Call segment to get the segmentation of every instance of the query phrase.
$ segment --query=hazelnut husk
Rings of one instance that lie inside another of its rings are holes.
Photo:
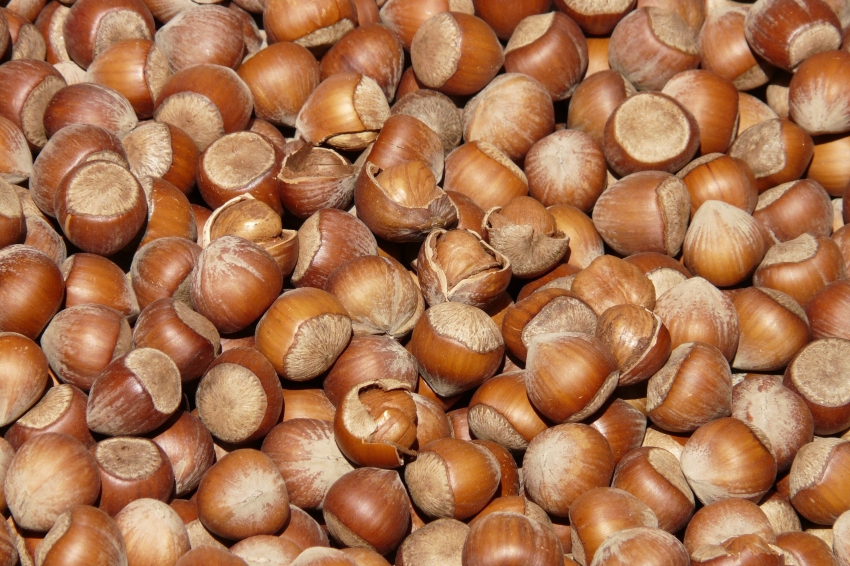
[[[392,242],[415,242],[423,240],[431,230],[453,226],[457,220],[457,208],[445,193],[436,183],[436,177],[424,161],[415,160],[394,165],[382,170],[375,163],[367,162],[362,171],[355,188],[354,199],[358,217],[378,236]]]
[[[558,229],[553,216],[537,201],[530,197],[516,197],[503,207],[490,210],[484,220],[487,236],[491,246],[502,253],[510,260],[513,274],[520,278],[531,278],[541,275],[556,265],[566,254],[570,239]]]
[[[382,378],[361,383],[351,388],[338,404],[334,421],[335,438],[342,452],[356,464],[363,466],[394,468],[403,465],[405,455],[411,456],[415,454],[413,449],[417,436],[417,410],[407,383],[388,378]]]
[[[417,273],[422,292],[428,304],[432,305],[447,301],[463,302],[483,309],[495,300],[502,292],[506,290],[512,274],[510,260],[481,239],[477,234],[468,230],[451,230],[437,229],[430,232],[420,248],[417,264]]]

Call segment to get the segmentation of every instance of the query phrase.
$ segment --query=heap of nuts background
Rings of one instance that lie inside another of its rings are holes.
[[[0,565],[506,566],[850,565],[850,230],[850,87],[850,0],[828,0],[314,0],[5,0],[0,17],[0,456]]]

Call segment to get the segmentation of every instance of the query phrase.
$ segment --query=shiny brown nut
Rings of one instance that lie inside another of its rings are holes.
[[[338,300],[328,292],[313,288],[302,288],[286,292],[273,302],[257,324],[255,334],[256,348],[268,358],[280,376],[293,381],[306,381],[321,374],[331,366],[348,343],[351,336],[351,320]]]
[[[785,371],[783,385],[802,397],[814,417],[814,433],[820,435],[829,435],[847,429],[846,423],[850,417],[850,392],[845,380],[838,376],[843,375],[843,368],[846,364],[844,352],[850,347],[850,342],[840,338],[826,338],[814,341],[802,347],[788,365]]]
[[[90,391],[86,414],[87,423],[92,431],[112,436],[140,434],[154,430],[166,421],[177,409],[182,399],[182,390],[179,371],[173,361],[160,351],[149,348],[138,348],[116,359],[107,366],[94,382]]]
[[[66,291],[65,304],[66,308],[87,304],[100,304],[114,309],[130,321],[134,320],[139,312],[138,304],[132,288],[124,273],[116,263],[99,255],[90,253],[77,253],[65,260],[61,266],[62,274],[65,280]]]
[[[580,332],[593,335],[597,328],[597,316],[589,305],[573,292],[557,288],[545,288],[533,293],[507,308],[502,323],[502,333],[507,347],[512,354],[524,362],[527,358],[529,347],[535,338],[544,334],[555,332]]]
[[[547,429],[547,425],[530,402],[525,387],[525,372],[510,372],[495,376],[487,381],[478,388],[470,401],[470,407],[467,417],[470,429],[478,438],[495,442],[506,448],[513,450],[523,450],[540,433]]]
[[[151,498],[144,498],[130,503],[115,517],[115,521],[122,535],[127,551],[128,561],[145,560],[155,563],[166,563],[175,562],[190,549],[188,534],[184,525],[177,512],[164,503]]]
[[[428,87],[447,94],[466,95],[477,93],[493,79],[504,61],[503,51],[496,35],[484,20],[463,12],[443,12],[431,17],[421,25],[414,36],[410,46],[411,60],[416,77]]]
[[[727,416],[731,413],[732,397],[732,377],[727,361],[716,347],[702,342],[689,342],[677,346],[664,366],[650,378],[647,388],[647,416],[662,429],[674,432],[690,432],[718,418]]]
[[[111,45],[102,51],[89,67],[86,76],[88,80],[109,87],[122,94],[132,106],[139,118],[148,118],[152,116],[156,99],[162,86],[172,74],[165,54],[151,39],[126,39]]]
[[[645,252],[631,255],[625,258],[625,261],[632,264],[649,279],[655,289],[656,298],[661,297],[666,291],[693,276],[682,264],[669,256],[654,252]]]
[[[407,465],[405,472],[405,480],[414,502],[423,512],[432,517],[448,517],[462,520],[472,516],[485,507],[496,492],[501,478],[500,466],[494,455],[486,448],[458,438],[446,438],[437,440],[422,448],[414,461]]]
[[[484,311],[463,303],[448,302],[438,304],[427,309],[414,328],[408,347],[419,363],[420,373],[438,395],[449,396],[475,388],[495,374],[503,359],[505,346],[501,333],[496,325]]]
[[[246,61],[237,69],[237,73],[248,86],[253,96],[256,115],[272,124],[294,126],[296,117],[307,98],[320,82],[320,67],[314,56],[303,46],[293,43],[282,41],[271,45],[259,51]]]
[[[14,244],[0,250],[0,328],[3,332],[16,332],[33,339],[38,336],[61,306],[65,285],[59,268],[52,259],[37,249],[28,245]]]
[[[143,226],[148,212],[147,201],[141,185],[129,171],[120,165],[107,161],[92,161],[80,165],[69,172],[58,187],[55,198],[55,211],[66,237],[83,251],[106,256],[114,254],[132,242]],[[102,187],[101,191],[92,194],[93,186]]]
[[[95,442],[85,423],[85,413],[87,397],[82,391],[72,385],[63,384],[50,387],[38,403],[9,427],[4,437],[13,449],[18,449],[25,442],[31,438],[49,432],[54,432],[66,434],[75,438],[81,442],[87,447],[93,446]]]
[[[840,44],[841,26],[837,15],[826,2],[807,1],[798,3],[784,0],[770,0],[754,6],[748,11],[745,22],[745,33],[747,40],[753,51],[771,64],[789,71],[795,70],[805,58],[820,52],[835,49]]]
[[[85,390],[89,389],[99,373],[115,358],[128,352],[132,346],[133,340],[129,324],[119,312],[107,306],[94,304],[83,304],[66,308],[53,318],[41,337],[41,344],[51,368],[60,380]]]
[[[395,97],[396,88],[401,78],[404,61],[404,53],[402,43],[398,35],[385,26],[376,23],[368,24],[361,21],[360,26],[344,36],[322,57],[321,68],[322,81],[333,74],[341,72],[356,72],[372,77],[382,88],[388,101],[392,101]]]
[[[194,216],[191,205],[186,195],[170,182],[160,179],[142,177],[141,182],[147,201],[148,212],[146,225],[140,233],[139,246],[143,246],[156,239],[167,237],[178,237],[195,241],[198,235]]]
[[[830,238],[814,236],[806,233],[794,239],[774,245],[768,251],[753,275],[753,285],[761,287],[768,287],[788,294],[804,308],[817,292],[833,281],[844,278],[845,264],[838,245]]]
[[[689,194],[686,185],[673,175],[662,171],[643,171],[628,175],[612,185],[598,198],[592,214],[593,223],[603,240],[619,254],[626,255],[643,252],[656,252],[674,256],[678,253],[685,238],[690,208]]]
[[[351,471],[339,478],[329,489],[323,505],[323,514],[330,534],[344,545],[369,548],[381,554],[388,554],[398,546],[410,528],[410,503],[399,475],[396,471],[365,467]]]
[[[770,441],[776,457],[778,472],[783,472],[789,468],[800,448],[811,441],[814,430],[814,420],[803,398],[780,384],[779,379],[769,376],[751,376],[738,383],[733,390],[732,407],[732,416],[757,427],[764,432]]]
[[[606,254],[596,258],[585,268],[576,274],[571,287],[572,292],[589,305],[599,317],[612,306],[624,304],[634,304],[650,310],[656,306],[657,299],[652,282],[634,265],[611,255]]]
[[[488,142],[479,141],[466,143],[457,148],[446,157],[444,187],[445,191],[456,191],[470,197],[482,210],[487,211],[496,206],[506,206],[513,198],[528,195],[528,182],[525,173],[500,150]]]
[[[748,165],[737,159],[724,154],[708,154],[694,160],[676,174],[685,184],[689,190],[691,209],[691,220],[702,204],[709,200],[719,200],[737,207],[749,213],[753,211],[757,205],[758,193],[756,188],[755,179]]]
[[[577,498],[570,507],[570,520],[573,556],[581,563],[590,564],[593,560],[598,549],[606,538],[620,531],[630,528],[657,528],[658,522],[654,512],[642,501],[628,492],[615,488],[603,487],[589,490]]]
[[[235,11],[216,5],[199,5],[183,11],[170,20],[156,32],[155,40],[167,58],[173,72],[177,72],[193,65],[202,64],[215,64],[236,69],[242,61],[245,51],[245,47],[242,32],[242,21]]]
[[[743,290],[733,298],[733,302],[738,316],[740,336],[737,352],[732,362],[733,368],[750,371],[773,371],[782,369],[791,359],[810,339],[809,322],[805,312],[795,300],[785,293],[764,287],[751,287]]]
[[[239,540],[259,534],[272,534],[283,528],[290,518],[290,513],[287,490],[283,479],[273,461],[259,450],[249,449],[240,449],[226,455],[210,468],[199,485],[196,499],[199,517],[204,526],[217,535],[233,540]]]
[[[174,473],[175,485],[175,496],[184,496],[196,488],[205,473],[215,462],[213,439],[209,431],[197,417],[188,411],[179,411],[160,428],[152,439],[165,453],[169,460]]]
[[[718,152],[724,154],[736,136],[739,117],[738,108],[738,91],[731,81],[712,71],[702,69],[684,71],[676,75],[665,84],[662,92],[674,98],[693,114],[699,127],[700,145],[699,154],[704,155]]]
[[[171,498],[174,486],[174,476],[170,461],[162,449],[149,439],[132,437],[114,437],[99,442],[89,450],[97,463],[101,481],[101,495],[97,506],[113,517],[129,503],[139,498],[151,498],[164,502]]]
[[[3,149],[0,153],[0,177],[11,183],[19,183],[26,180],[31,176],[33,168],[33,157],[25,138],[20,128],[6,118],[0,118],[0,137],[3,141]]]
[[[620,370],[619,385],[630,385],[647,380],[666,363],[671,351],[671,342],[669,332],[658,316],[641,306],[629,304],[611,306],[600,315],[595,334],[611,351],[618,363]]]
[[[390,115],[389,105],[383,92],[378,84],[371,78],[356,72],[348,72],[332,75],[318,85],[303,104],[295,121],[296,129],[306,141],[314,145],[326,143],[332,147],[345,150],[356,150],[363,149],[377,138],[378,132]]]
[[[174,298],[186,304],[190,302],[189,296],[190,276],[201,253],[201,248],[195,243],[182,238],[170,237],[155,240],[137,250],[130,267],[130,277],[133,290],[137,298],[138,306],[142,309],[159,299]]]
[[[61,74],[50,65],[42,61],[32,60],[20,60],[5,63],[0,71],[4,84],[8,85],[0,99],[0,114],[22,130],[32,150],[44,147],[47,137],[42,118],[46,107],[56,92],[67,85]]]
[[[242,444],[264,437],[279,420],[283,405],[283,398],[279,379],[269,361],[254,348],[239,347],[228,350],[217,357],[206,370],[198,385],[196,396],[198,416],[213,436],[222,441],[233,444]]]
[[[187,195],[194,187],[199,153],[198,148],[193,140],[188,134],[178,127],[164,122],[148,121],[141,123],[124,137],[121,142],[126,152],[126,160],[132,173],[138,178],[149,177],[160,178],[172,184]]]
[[[682,71],[696,68],[699,62],[699,51],[695,34],[676,13],[651,6],[639,8],[630,13],[619,22],[611,35],[611,42],[609,48],[609,59],[612,69],[619,72],[639,90],[659,90],[672,77]]]
[[[138,122],[134,109],[127,98],[120,92],[110,87],[95,83],[81,83],[66,86],[56,93],[45,108],[43,120],[47,136],[51,137],[64,127],[74,124],[91,124],[103,127],[120,138],[135,128]]]
[[[510,512],[494,512],[471,524],[467,539],[463,547],[463,563],[470,566],[497,565],[505,565],[509,563],[507,556],[516,557],[523,562],[549,566],[560,566],[563,562],[563,550],[559,541],[552,530],[532,519],[518,513]]]
[[[124,539],[114,519],[102,511],[89,505],[75,505],[58,517],[55,524],[35,549],[35,563],[46,565],[60,562],[69,555],[74,555],[78,560],[106,564],[122,564],[128,560]]]
[[[587,43],[579,27],[571,18],[555,11],[549,13],[529,15],[521,20],[513,31],[505,51],[505,67],[507,72],[520,72],[536,78],[547,88],[553,100],[563,100],[570,97],[579,83],[586,70],[588,63]]]
[[[747,280],[763,258],[767,244],[763,240],[758,222],[748,213],[723,201],[710,200],[703,203],[694,215],[685,237],[682,248],[684,263],[692,273],[707,280],[718,287],[728,287]]]
[[[183,382],[193,381],[202,375],[220,351],[220,335],[211,322],[188,307],[183,303],[171,298],[165,298],[153,302],[140,313],[133,330],[133,341],[136,347],[152,347],[164,352],[177,364]]]
[[[181,129],[196,143],[198,150],[202,151],[214,141],[225,134],[245,129],[251,116],[252,108],[251,91],[233,70],[219,65],[199,64],[175,73],[165,84],[157,99],[154,115],[156,121],[168,123]]]
[[[456,148],[461,141],[462,133],[461,116],[455,103],[448,96],[433,90],[423,88],[417,91],[398,97],[391,109],[392,114],[403,114],[415,117],[430,127],[439,137],[446,155]]]
[[[553,131],[555,118],[553,105],[549,94],[544,85],[534,78],[522,73],[509,72],[495,78],[466,104],[463,111],[463,131],[465,141],[485,141],[494,145],[514,161],[521,161],[535,143]]]
[[[526,156],[524,164],[524,169],[528,177],[530,194],[547,206],[560,205],[571,205],[585,212],[589,212],[608,184],[606,161],[600,147],[587,133],[570,129],[565,129],[553,133],[536,142]]]
[[[702,68],[713,71],[733,82],[737,89],[748,90],[766,84],[773,72],[773,66],[761,59],[755,56],[745,37],[745,19],[749,9],[749,5],[724,5],[722,9],[710,10],[699,33],[699,43]]]
[[[777,467],[770,442],[760,430],[735,418],[727,417],[715,420],[698,428],[686,443],[681,457],[682,469],[695,494],[705,505],[732,497],[754,500],[760,499],[774,483]]]
[[[658,520],[658,527],[668,532],[675,533],[682,529],[693,515],[695,504],[694,496],[682,472],[678,460],[669,452],[661,448],[653,447],[642,447],[627,454],[618,464],[611,482],[612,487],[627,491],[649,506],[654,512]]]
[[[199,256],[197,266],[192,276],[191,293],[193,303],[198,312],[212,322],[221,333],[231,333],[244,329],[260,318],[279,295],[283,284],[283,277],[280,267],[272,256],[257,244],[238,236],[221,236],[209,244]]]
[[[616,174],[623,176],[642,171],[663,171],[674,173],[683,167],[695,156],[700,144],[699,126],[694,116],[685,106],[669,95],[658,92],[642,92],[626,98],[612,112],[605,125],[602,142],[602,146],[609,166]]]
[[[817,439],[801,448],[792,464],[790,478],[790,501],[796,511],[804,518],[821,525],[831,525],[846,511],[850,508],[850,503],[844,491],[836,487],[843,484],[848,473],[848,455],[850,448],[847,440],[835,438]]]
[[[567,124],[568,128],[580,130],[589,136],[602,148],[605,125],[608,119],[621,102],[636,92],[635,87],[618,72],[607,69],[590,75],[578,85],[571,99],[568,111]],[[607,45],[605,51],[605,60],[607,64]]]
[[[365,162],[373,163],[381,169],[387,169],[393,166],[416,160],[426,163],[437,179],[442,178],[444,166],[443,146],[438,134],[429,127],[426,123],[415,117],[404,114],[393,114],[386,120],[375,142],[368,151],[364,152]]]
[[[198,163],[197,181],[199,192],[209,207],[214,210],[235,197],[248,193],[268,205],[279,214],[284,213],[280,201],[278,175],[284,155],[268,138],[253,132],[234,132],[223,136],[209,145],[201,154]]]
[[[343,455],[334,439],[333,426],[331,422],[308,418],[296,418],[281,423],[271,430],[263,441],[262,451],[274,461],[286,483],[291,504],[296,505],[304,509],[317,509],[321,507],[327,492],[336,480],[354,469],[352,465]]]
[[[671,288],[658,298],[653,312],[659,316],[671,334],[671,345],[674,349],[683,343],[699,341],[711,344],[718,348],[727,360],[733,360],[739,341],[740,329],[736,311],[732,302],[717,289],[703,278],[693,277]]]
[[[267,2],[263,11],[263,26],[271,43],[283,41],[291,41],[312,49],[321,50],[335,43],[357,25],[357,12],[353,2],[346,0],[324,0],[306,5],[302,5],[292,0],[272,0]]]
[[[810,136],[800,127],[787,120],[771,119],[761,122],[743,131],[733,143],[728,153],[732,157],[740,159],[750,167],[755,177],[758,190],[762,192],[774,186],[801,178],[813,155],[813,143]]]
[[[48,531],[62,513],[75,504],[92,505],[100,494],[100,479],[95,461],[81,442],[67,435],[59,433],[47,433],[31,439],[18,449],[6,473],[4,488],[6,500],[17,525],[23,528],[44,532]]]
[[[530,443],[523,460],[525,486],[528,497],[553,516],[566,517],[573,502],[583,493],[593,488],[608,486],[615,466],[612,451],[603,435],[589,426],[575,423],[554,426],[539,434]]]

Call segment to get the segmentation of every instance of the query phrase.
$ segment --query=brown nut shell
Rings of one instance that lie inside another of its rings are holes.
[[[410,527],[410,504],[401,479],[396,471],[364,467],[350,472],[338,479],[330,488],[323,504],[323,515],[332,536],[346,546],[364,547],[386,555],[396,548],[408,532]]]
[[[269,308],[257,324],[255,336],[257,349],[269,359],[277,372],[283,378],[295,381],[306,381],[322,373],[330,367],[348,343],[351,335],[351,320],[342,306],[334,296],[323,290],[305,287],[283,293]]]
[[[418,362],[421,374],[435,392],[443,396],[449,396],[475,388],[496,373],[504,355],[504,342],[497,326],[484,311],[462,303],[446,302],[430,307],[415,325],[408,347]]]
[[[457,220],[457,209],[443,190],[436,185],[436,178],[423,161],[408,161],[382,170],[370,161],[366,163],[355,188],[354,200],[358,216],[377,236],[393,242],[422,241],[432,229],[451,227]]]
[[[406,392],[410,389],[407,383],[391,379],[384,378],[363,382],[352,387],[339,402],[334,419],[334,435],[341,452],[357,465],[384,468],[395,468],[404,464],[404,455],[413,455],[412,444],[416,437],[416,409],[412,399]]]
[[[562,333],[542,334],[531,342],[526,365],[526,378],[529,400],[545,416],[555,422],[578,422],[595,412],[612,393],[618,382],[619,370],[616,361],[608,349],[599,341],[590,335],[570,332]]]
[[[485,242],[475,233],[468,230],[451,230],[436,229],[430,232],[420,248],[417,264],[417,273],[422,293],[429,305],[450,301],[463,302],[483,309],[495,300],[507,287],[512,273],[509,259]]]
[[[682,469],[696,496],[706,505],[730,497],[736,497],[756,501],[764,495],[774,482],[777,468],[770,443],[761,431],[737,419],[728,417],[715,420],[698,428],[686,443],[681,459]]]

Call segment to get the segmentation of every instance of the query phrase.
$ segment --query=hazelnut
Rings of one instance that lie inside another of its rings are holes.
[[[286,292],[274,301],[257,324],[255,336],[257,349],[269,359],[277,372],[283,378],[295,381],[306,381],[321,374],[330,367],[348,343],[351,336],[351,320],[341,303],[331,294],[315,288],[302,288]]]
[[[473,389],[495,374],[504,356],[504,342],[498,328],[485,312],[472,306],[455,302],[444,302],[428,308],[414,327],[408,348],[417,360],[421,374],[435,392],[444,397]]]
[[[30,439],[17,450],[6,473],[4,488],[7,503],[16,524],[23,528],[44,532],[48,531],[65,511],[77,504],[90,505],[96,501],[100,493],[101,484],[95,460],[80,441],[67,435],[58,433],[47,433]]]
[[[276,533],[287,524],[290,514],[287,490],[283,479],[273,461],[259,450],[249,449],[240,449],[226,455],[208,470],[199,484],[196,496],[199,517],[204,526],[217,535],[233,540],[239,540],[255,535]]]
[[[772,446],[763,432],[753,426],[731,417],[717,419],[698,428],[686,443],[681,458],[682,470],[695,494],[705,505],[732,497],[758,501],[772,485],[776,476],[777,466]]]
[[[589,426],[583,424],[569,423],[554,426],[537,435],[530,443],[523,459],[523,473],[526,493],[530,499],[539,505],[551,515],[566,518],[573,502],[583,493],[591,489],[609,485],[615,467],[613,453],[603,435]]]
[[[494,455],[487,448],[456,438],[447,438],[434,441],[420,449],[415,460],[405,467],[405,480],[412,499],[419,509],[433,517],[447,517],[461,520],[469,518],[484,508],[496,492],[501,478],[500,466]]]
[[[686,235],[690,206],[689,194],[686,185],[673,175],[662,171],[644,171],[630,174],[610,186],[597,200],[592,215],[593,223],[603,240],[619,254],[626,255],[642,252],[656,252],[674,256],[678,254]],[[642,133],[641,144],[649,145]]]
[[[496,35],[484,20],[464,12],[442,12],[431,17],[421,24],[413,38],[409,48],[413,68],[417,78],[426,86],[446,94],[467,95],[476,93],[488,84],[496,75],[504,60],[503,50]]]
[[[342,476],[328,490],[323,506],[323,515],[331,535],[345,546],[364,547],[385,555],[393,551],[401,542],[410,529],[410,511],[408,497],[398,473],[392,470],[364,467],[352,471]]]
[[[695,504],[694,496],[683,474],[678,460],[669,452],[661,448],[653,447],[644,447],[632,451],[621,460],[616,468],[610,486],[629,492],[652,509],[657,517],[659,528],[670,533],[676,533],[686,525],[693,515]]]

